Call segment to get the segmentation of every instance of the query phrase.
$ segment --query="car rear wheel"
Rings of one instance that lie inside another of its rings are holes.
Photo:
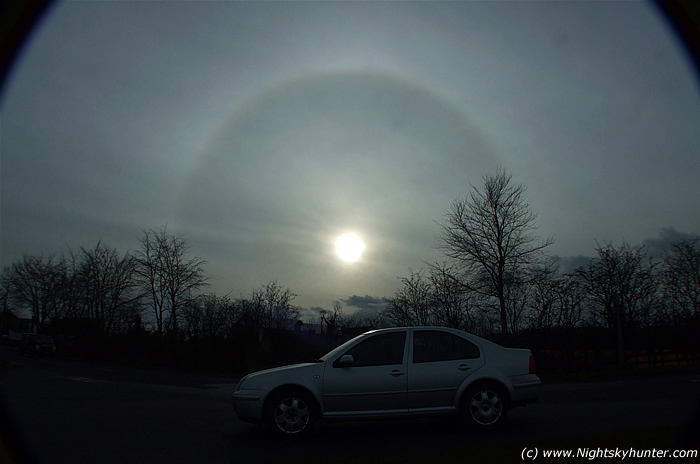
[[[315,421],[317,414],[315,402],[309,394],[301,390],[291,389],[286,389],[273,394],[270,402],[270,406],[268,410],[268,422],[277,433],[286,436],[301,435],[307,433],[312,427]]]
[[[481,430],[488,430],[493,429],[501,425],[504,421],[507,414],[507,400],[502,388],[495,385],[483,384],[469,388],[463,397],[462,401],[461,414],[466,421],[467,425],[474,429]]]

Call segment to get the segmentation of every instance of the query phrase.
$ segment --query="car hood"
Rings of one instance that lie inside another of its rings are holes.
[[[246,388],[257,388],[266,390],[272,388],[279,383],[298,383],[305,384],[309,379],[315,375],[322,375],[325,363],[320,362],[318,363],[303,363],[273,368],[255,372],[247,375],[241,379],[241,384],[245,382]]]
[[[301,363],[297,364],[282,366],[263,370],[254,372],[245,376],[245,378],[249,379],[257,376],[266,375],[277,373],[307,368],[310,366],[314,366],[320,363]]]

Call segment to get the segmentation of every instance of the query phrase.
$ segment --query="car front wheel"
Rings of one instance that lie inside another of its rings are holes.
[[[507,414],[507,408],[506,399],[501,388],[494,385],[481,385],[469,388],[463,397],[462,404],[461,413],[469,426],[478,430],[488,430],[496,428],[502,424]]]
[[[275,393],[270,402],[270,406],[268,414],[268,421],[277,432],[285,436],[300,435],[309,431],[315,422],[316,413],[314,400],[309,394],[303,391],[289,389]]]

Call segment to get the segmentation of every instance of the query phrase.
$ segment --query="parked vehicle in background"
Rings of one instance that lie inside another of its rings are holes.
[[[24,333],[20,342],[20,351],[22,354],[35,355],[44,355],[53,356],[56,352],[56,347],[52,336],[32,333]]]
[[[365,333],[341,345],[314,362],[288,366],[261,371],[247,375],[240,380],[232,397],[234,408],[239,418],[247,422],[266,423],[285,436],[306,433],[319,420],[459,414],[473,429],[494,429],[503,422],[509,409],[538,400],[541,382],[535,371],[534,358],[529,350],[505,348],[481,338],[458,330],[439,327],[411,327],[375,330]]]

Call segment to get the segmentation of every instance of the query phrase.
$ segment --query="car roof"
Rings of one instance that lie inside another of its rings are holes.
[[[462,336],[479,343],[483,346],[492,346],[502,348],[501,346],[484,338],[474,334],[450,327],[438,326],[404,326],[402,327],[397,327],[377,329],[366,332],[364,333],[367,334],[382,333],[394,331],[410,331],[408,332],[419,330],[435,330],[447,332]]]

